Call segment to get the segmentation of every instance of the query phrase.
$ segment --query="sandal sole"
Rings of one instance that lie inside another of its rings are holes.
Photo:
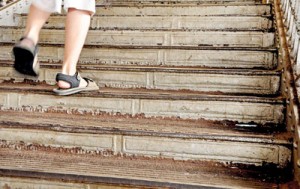
[[[35,61],[35,57],[36,58],[29,50],[21,48],[22,47],[15,47],[14,46],[13,51],[15,58],[14,66],[15,70],[16,70],[21,73],[24,74],[32,76],[38,76],[38,73],[34,70],[33,65]]]
[[[53,93],[54,91],[57,95],[62,96],[66,96],[82,92],[86,92],[95,91],[99,90],[99,87],[97,86],[93,86],[91,87],[80,88],[64,89],[65,90],[60,89],[56,88],[58,89],[53,89]]]

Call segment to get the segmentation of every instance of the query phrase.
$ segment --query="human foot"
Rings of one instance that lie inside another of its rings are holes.
[[[99,88],[96,83],[92,80],[87,78],[82,78],[77,71],[73,76],[68,75],[60,73],[57,74],[56,79],[56,80],[58,83],[59,88],[52,90],[58,95],[69,95],[77,93],[84,91],[94,91],[99,89]]]
[[[31,39],[26,37],[22,37],[18,43],[13,47],[13,53],[15,58],[14,63],[14,68],[19,72],[23,74],[34,76],[37,76],[39,73],[39,64],[37,60],[37,56],[38,48],[36,44]]]

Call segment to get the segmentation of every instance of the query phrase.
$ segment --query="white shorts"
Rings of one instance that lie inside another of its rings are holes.
[[[81,10],[85,10],[91,12],[91,14],[92,16],[95,12],[95,0],[64,0],[64,8],[67,12],[69,8],[73,8]],[[50,12],[53,13],[61,13],[62,1],[63,0],[33,0],[32,4],[44,11]]]

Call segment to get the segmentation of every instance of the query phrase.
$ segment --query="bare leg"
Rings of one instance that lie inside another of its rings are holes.
[[[39,69],[39,65],[37,61],[37,54],[36,50],[37,50],[35,47],[37,43],[39,38],[39,34],[42,27],[45,23],[46,21],[49,17],[51,13],[42,10],[38,8],[34,5],[32,4],[30,8],[29,16],[28,16],[25,33],[22,35],[25,37],[12,48],[15,58],[14,62],[14,66],[15,70],[21,73],[28,75],[37,76],[38,74]]]
[[[76,68],[79,57],[86,38],[89,29],[90,23],[91,13],[88,11],[80,10],[72,8],[69,8],[66,20],[66,30],[64,56],[64,60],[62,69],[62,73],[65,74],[70,75],[74,75],[76,72]],[[59,81],[58,84],[59,88],[64,88],[62,89],[70,88],[70,84],[63,81]],[[86,86],[87,84],[85,80],[81,80],[80,85],[80,87]]]
[[[37,44],[39,38],[39,34],[41,29],[49,17],[51,13],[41,10],[33,5],[31,5],[29,15],[28,15],[26,27],[24,35],[25,36],[32,40],[35,43],[33,44]],[[25,41],[24,39],[24,43],[27,43],[26,39]],[[31,44],[32,43],[28,44],[31,45]]]

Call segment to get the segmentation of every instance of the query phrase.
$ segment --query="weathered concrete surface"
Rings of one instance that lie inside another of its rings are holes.
[[[88,78],[92,78],[98,85],[103,86],[117,88],[143,88],[152,89],[175,90],[187,90],[213,92],[223,92],[241,94],[273,95],[279,93],[280,79],[280,72],[272,71],[258,71],[246,70],[242,71],[230,70],[225,71],[216,69],[201,69],[191,68],[193,69],[158,67],[141,67],[133,66],[120,68],[94,65],[87,65],[89,66],[78,67],[81,71],[81,75]],[[28,77],[26,78],[41,81],[45,81],[49,84],[56,84],[55,78],[56,74],[60,72],[61,68],[60,67],[55,69],[48,67],[56,67],[49,63],[48,66],[40,70],[40,74],[37,79]],[[15,81],[23,81],[25,75],[17,73],[12,67],[3,67],[0,71],[0,82],[7,80],[15,79]]]
[[[241,141],[231,142],[215,140],[203,140],[181,139],[156,137],[134,136],[108,135],[78,134],[24,129],[0,129],[0,139],[11,142],[17,142],[21,141],[27,144],[37,144],[47,146],[70,148],[82,148],[83,150],[98,151],[111,151],[116,154],[121,153],[121,154],[136,155],[152,157],[163,157],[174,158],[178,160],[208,160],[220,162],[228,162],[250,164],[261,166],[265,163],[272,163],[281,167],[286,167],[291,160],[291,149],[280,145],[252,143],[243,142],[241,137]]]
[[[161,183],[193,187],[208,186],[235,188],[272,188],[277,187],[278,179],[273,179],[277,184],[269,183],[269,177],[260,178],[251,170],[249,175],[239,175],[243,172],[239,169],[232,175],[227,171],[235,171],[237,167],[221,170],[210,167],[204,170],[197,160],[212,160],[216,162],[230,162],[255,165],[275,165],[279,167],[287,167],[291,160],[291,145],[289,136],[273,133],[265,134],[233,131],[228,123],[224,121],[225,126],[214,128],[202,127],[196,124],[191,129],[190,120],[198,123],[201,119],[237,122],[256,124],[283,125],[286,118],[284,98],[274,96],[279,91],[280,73],[275,71],[216,70],[211,68],[251,68],[276,69],[277,56],[275,50],[275,35],[271,30],[271,5],[255,5],[246,0],[225,0],[231,4],[219,5],[225,1],[219,1],[214,5],[198,6],[196,1],[188,0],[181,4],[173,2],[162,4],[163,0],[154,2],[129,0],[122,1],[114,0],[97,7],[97,15],[93,18],[91,31],[87,40],[87,45],[82,54],[79,68],[83,69],[83,75],[96,79],[99,84],[122,89],[101,88],[100,91],[88,94],[79,94],[69,97],[57,97],[51,92],[52,86],[30,82],[31,85],[8,82],[0,84],[0,110],[17,110],[23,116],[4,118],[0,125],[0,176],[0,186],[16,187],[23,186],[31,187],[80,188],[96,189],[104,186],[89,183],[97,182],[112,183],[123,181],[128,185],[143,183],[163,185]],[[63,55],[64,33],[61,17],[55,15],[41,35],[41,44],[40,59],[45,64],[39,79],[52,83]],[[0,78],[8,80],[14,78],[19,81],[24,78],[12,71],[10,59],[11,44],[21,37],[23,30],[15,27],[1,28],[0,41],[8,43],[2,47]],[[50,116],[46,119],[28,118],[23,111],[43,112],[59,112],[64,119]],[[84,124],[81,115],[114,115],[119,122],[102,121],[95,119],[93,124],[89,118]],[[103,162],[99,154],[110,155],[114,153],[132,155],[131,164],[120,156],[112,164],[113,158]],[[158,169],[157,165],[165,165],[164,158],[171,158],[183,160],[193,160],[193,162],[174,161],[170,169],[165,167]],[[129,123],[119,118],[133,116],[150,120],[146,123]],[[146,161],[160,159],[152,164],[139,164],[135,156],[147,156]],[[25,180],[17,177],[47,178],[41,184],[36,180]],[[185,127],[170,122],[175,119],[189,125]],[[246,94],[251,96],[226,95],[219,92]],[[20,21],[20,26],[24,27],[24,18],[18,17],[13,22]],[[164,123],[152,126],[160,117],[164,117]],[[79,184],[62,183],[62,179]],[[259,94],[273,97],[254,97]],[[148,88],[136,90],[125,88]],[[163,91],[148,89],[168,89]],[[199,68],[201,65],[210,69]],[[18,149],[12,153],[11,149]],[[83,181],[90,184],[79,183]]]
[[[187,16],[183,17],[179,16],[171,16],[167,17],[161,16],[128,16],[124,17],[116,16],[93,16],[91,22],[91,28],[94,29],[98,28],[109,29],[150,29],[157,30],[164,29],[181,30],[185,29],[218,30],[266,30],[272,28],[272,20],[266,17],[250,16],[246,17],[230,16]],[[65,16],[53,15],[49,19],[43,28],[65,28]],[[16,22],[18,22],[20,27],[25,27],[26,23],[27,15],[16,15]]]
[[[224,47],[222,46],[231,47],[272,47],[274,44],[274,33],[268,32],[255,32],[245,31],[241,32],[211,31],[192,31],[188,32],[182,31],[155,31],[147,30],[143,31],[135,30],[130,31],[128,30],[90,30],[85,43],[87,45],[121,46],[160,47],[194,47],[203,46]],[[45,29],[41,31],[40,38],[40,42],[50,44],[64,44],[64,30],[57,30]],[[23,34],[23,29],[11,27],[1,29],[0,40],[2,42],[14,42],[20,38]]]
[[[46,146],[69,148],[77,148],[90,151],[101,152],[111,152],[115,154],[126,154],[156,157],[166,157],[178,159],[193,160],[210,160],[226,162],[262,165],[267,162],[275,164],[281,167],[286,167],[290,161],[291,157],[291,146],[288,136],[278,134],[271,137],[265,134],[248,134],[227,129],[224,129],[224,125],[210,122],[201,121],[188,123],[183,121],[179,122],[170,120],[169,124],[162,121],[153,120],[153,126],[147,126],[152,121],[149,119],[134,119],[118,117],[112,117],[98,116],[94,117],[90,116],[67,116],[62,117],[58,114],[54,114],[44,115],[40,113],[40,117],[27,113],[11,114],[2,112],[0,116],[0,139],[12,143],[24,142],[26,145],[35,144]]]
[[[261,3],[261,1],[255,0],[141,0],[115,0],[96,0],[96,4],[99,5],[115,5],[113,6],[120,5],[125,5],[129,6],[136,5],[161,5],[159,6],[168,5],[172,5],[176,4],[183,5],[190,5],[209,4],[231,4],[229,3],[236,4],[248,4]]]
[[[195,67],[226,68],[255,68],[274,69],[277,65],[277,57],[275,51],[272,49],[232,49],[234,50],[219,48],[210,50],[209,48],[185,50],[187,49],[128,49],[108,48],[97,46],[94,48],[85,47],[83,50],[79,59],[80,65],[96,64],[113,65],[120,65],[125,66],[129,65],[152,66],[158,66]],[[45,62],[61,62],[63,59],[64,50],[62,46],[46,45],[42,44],[39,51],[39,60]],[[1,48],[0,60],[11,60],[12,58],[11,52],[13,44],[8,45],[2,45]]]
[[[272,15],[271,10],[271,5],[263,5],[256,5],[211,5],[193,6],[195,5],[187,6],[161,6],[163,7],[152,6],[138,7],[114,6],[111,7],[107,6],[102,7],[98,6],[96,9],[96,15],[101,15],[99,16],[105,15],[105,16],[109,15],[128,16],[138,16],[136,15],[145,16],[193,16],[209,15],[220,16],[228,15],[243,16],[268,16]]]
[[[201,118],[215,120],[230,120],[242,122],[272,123],[279,124],[283,122],[284,118],[283,112],[284,106],[280,99],[272,98],[243,97],[220,95],[192,94],[189,92],[149,91],[124,89],[120,90],[114,89],[101,89],[99,93],[88,95],[76,95],[68,97],[62,97],[54,96],[52,92],[46,92],[52,90],[52,86],[41,86],[37,85],[20,87],[16,84],[1,85],[0,100],[3,109],[13,108],[17,108],[49,110],[63,110],[85,112],[85,111],[94,113],[105,112],[127,114],[143,114],[146,116],[179,117],[185,119],[199,119]]]
[[[113,157],[107,158],[99,156],[90,157],[66,154],[62,157],[57,153],[51,153],[51,151],[37,151],[33,152],[27,151],[18,151],[6,149],[1,149],[0,156],[1,156],[0,165],[2,169],[13,170],[9,172],[3,171],[3,175],[25,176],[30,176],[34,178],[39,177],[51,179],[55,181],[62,178],[67,181],[77,180],[90,183],[100,183],[123,184],[139,186],[177,188],[209,188],[213,187],[220,188],[272,188],[277,186],[271,181],[263,179],[268,178],[268,171],[253,171],[239,168],[229,169],[219,164],[195,162],[174,162],[169,160],[159,159],[155,160],[139,158]],[[257,179],[257,175],[261,175],[262,178]],[[34,173],[40,173],[38,176]],[[35,161],[27,161],[30,159]],[[60,165],[68,165],[67,167]],[[7,164],[8,161],[12,164]],[[14,179],[20,182],[21,180]],[[96,186],[91,184],[90,186]]]

